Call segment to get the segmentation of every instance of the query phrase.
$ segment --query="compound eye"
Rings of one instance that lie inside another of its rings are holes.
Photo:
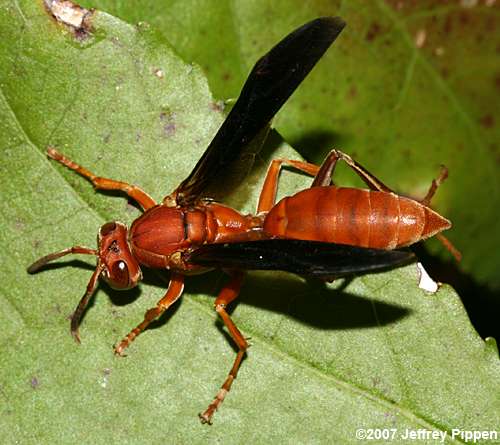
[[[129,287],[130,283],[130,277],[129,270],[127,264],[121,260],[114,262],[110,269],[109,284],[113,287],[120,289],[124,289]]]

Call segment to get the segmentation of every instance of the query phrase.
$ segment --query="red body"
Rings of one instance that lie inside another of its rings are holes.
[[[268,213],[257,216],[244,215],[229,207],[212,202],[190,209],[158,205],[148,210],[132,224],[129,234],[129,241],[132,253],[141,264],[154,268],[167,268],[184,272],[196,273],[205,270],[197,266],[186,264],[182,259],[182,252],[206,243],[220,243],[244,241],[267,238],[284,238],[327,242],[382,249],[393,249],[410,245],[427,238],[451,226],[450,222],[423,204],[392,193],[330,186],[306,189],[292,196],[283,198]]]
[[[129,241],[132,253],[137,260],[142,264],[152,268],[166,268],[186,272],[196,273],[205,270],[197,266],[186,264],[181,257],[182,252],[190,248],[195,248],[206,243],[214,243],[235,242],[241,240],[257,239],[262,237],[262,218],[249,215],[244,215],[229,207],[216,203],[208,203],[192,209],[186,209],[178,207],[168,207],[161,204],[150,209],[132,223],[129,233]]]
[[[285,197],[270,210],[265,219],[263,228],[266,233],[285,238],[327,242],[390,250],[410,245],[430,237],[441,231],[451,227],[451,223],[428,207],[414,200],[391,193],[352,188],[342,188],[331,186],[306,189],[290,197]]]

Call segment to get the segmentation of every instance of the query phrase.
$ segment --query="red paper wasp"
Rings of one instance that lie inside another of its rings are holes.
[[[251,72],[236,103],[190,175],[159,204],[137,186],[97,176],[62,155],[53,148],[48,148],[48,156],[88,179],[98,190],[120,190],[142,207],[144,213],[132,223],[130,229],[120,222],[109,222],[100,227],[97,249],[77,246],[48,255],[35,262],[28,270],[31,274],[49,262],[71,253],[96,255],[97,266],[71,319],[71,333],[79,343],[79,321],[101,277],[115,289],[131,289],[142,279],[141,267],[169,269],[172,274],[167,292],[154,308],[147,311],[143,321],[115,346],[116,354],[121,355],[133,340],[181,296],[186,275],[201,273],[214,268],[222,268],[231,274],[230,281],[220,292],[215,302],[215,309],[222,319],[239,349],[233,366],[214,400],[200,416],[203,423],[209,422],[230,389],[248,345],[226,311],[226,307],[238,296],[245,269],[282,270],[326,280],[345,275],[393,267],[408,261],[413,255],[407,251],[393,250],[418,242],[450,227],[450,222],[429,208],[428,204],[445,172],[432,185],[426,197],[420,202],[397,195],[347,155],[339,151],[332,151],[321,167],[305,162],[281,159],[273,161],[266,176],[255,215],[243,215],[237,211],[211,200],[212,191],[223,177],[233,172],[242,154],[260,148],[253,140],[265,133],[272,118],[321,57],[346,25],[340,18],[324,17],[307,23],[287,36],[258,61]],[[314,176],[311,187],[274,204],[280,168],[284,164]],[[334,187],[330,181],[337,160],[343,160],[363,179],[371,190]]]

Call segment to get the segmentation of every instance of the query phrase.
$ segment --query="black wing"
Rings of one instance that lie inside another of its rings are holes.
[[[414,259],[414,255],[408,251],[372,249],[340,244],[310,241],[283,239],[273,239],[236,243],[214,244],[205,245],[185,255],[184,259],[190,263],[203,266],[232,269],[263,270],[280,270],[308,276],[329,277],[338,277],[360,273],[372,272],[397,266],[406,263]]]
[[[176,191],[178,204],[185,205],[194,202],[204,194],[210,186],[228,172],[246,146],[262,131],[264,131],[269,122],[314,66],[345,26],[345,22],[338,17],[322,17],[307,23],[287,36],[258,61],[250,73],[237,101],[216,135],[190,174],[179,186]],[[260,151],[260,145],[254,152]]]

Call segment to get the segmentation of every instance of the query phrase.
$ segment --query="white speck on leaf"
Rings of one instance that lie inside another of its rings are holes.
[[[425,29],[421,29],[416,33],[415,38],[415,44],[417,48],[422,48],[424,45],[426,40],[427,34],[426,36],[426,31]]]
[[[435,282],[429,275],[420,262],[416,263],[420,274],[419,288],[431,293],[436,293],[439,288],[439,283]]]
[[[46,4],[50,11],[57,20],[65,24],[72,26],[76,28],[82,28],[84,24],[84,20],[86,16],[90,11],[68,0],[61,1],[59,0],[47,0]]]
[[[437,56],[441,56],[444,55],[445,51],[443,47],[436,47],[435,49],[435,53]]]
[[[477,5],[478,4],[478,0],[461,0],[461,6],[465,8],[471,8]]]

